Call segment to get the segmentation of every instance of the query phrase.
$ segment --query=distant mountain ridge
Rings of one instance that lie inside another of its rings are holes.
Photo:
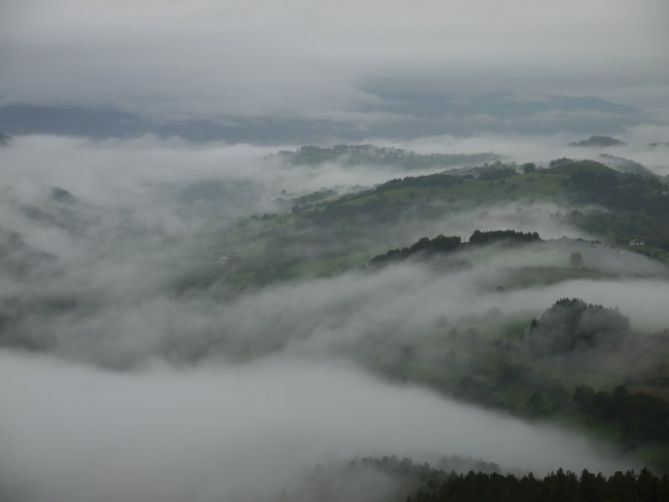
[[[624,142],[615,138],[609,136],[597,135],[593,135],[587,139],[569,143],[569,146],[590,147],[607,147],[620,145],[624,145]]]
[[[148,133],[163,137],[177,136],[195,142],[221,141],[272,144],[308,144],[332,138],[342,142],[362,142],[373,136],[399,140],[446,134],[468,136],[489,133],[553,134],[564,131],[581,136],[595,130],[605,134],[621,134],[627,128],[650,120],[641,109],[592,97],[545,96],[540,100],[519,100],[509,93],[496,93],[474,96],[467,99],[442,93],[409,93],[373,85],[364,92],[379,97],[378,105],[358,110],[362,114],[384,112],[402,119],[380,120],[366,123],[356,119],[345,121],[300,116],[270,115],[264,117],[207,114],[195,117],[165,117],[104,103],[95,105],[71,104],[44,105],[7,102],[0,106],[0,130],[11,136],[37,134],[80,136],[92,138],[134,138]],[[550,111],[570,111],[557,120]],[[490,118],[485,121],[478,120],[482,115]]]

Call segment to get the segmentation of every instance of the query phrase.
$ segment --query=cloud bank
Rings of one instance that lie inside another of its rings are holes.
[[[579,295],[587,301],[620,307],[643,336],[666,326],[664,268],[641,256],[573,240],[512,250],[491,247],[462,255],[472,266],[453,270],[439,263],[408,262],[374,271],[357,269],[332,277],[276,284],[227,297],[207,285],[180,293],[172,282],[199,260],[218,259],[215,237],[231,231],[236,220],[257,212],[285,209],[277,199],[336,184],[345,191],[358,184],[372,184],[399,173],[381,166],[285,166],[266,156],[274,150],[246,145],[199,144],[147,137],[126,141],[31,136],[16,138],[0,151],[2,169],[0,235],[0,314],[2,343],[25,348],[0,350],[0,488],[11,498],[33,502],[75,502],[89,500],[203,501],[260,499],[300,487],[315,464],[345,461],[354,456],[396,454],[427,461],[450,455],[464,455],[497,463],[506,468],[542,472],[559,467],[608,471],[636,466],[586,442],[582,437],[458,403],[423,388],[381,380],[379,366],[418,345],[412,357],[422,364],[442,364],[449,350],[461,347],[446,340],[454,326],[527,322],[560,297]],[[556,215],[557,205],[532,205],[530,215],[513,205],[447,213],[422,228],[409,218],[390,229],[397,237],[427,230],[466,235],[477,226],[508,226],[556,237],[579,234]],[[564,267],[575,250],[604,276],[598,280],[561,281],[524,289],[512,286],[516,267]]]
[[[317,463],[343,461],[353,456],[396,454],[426,460],[452,454],[484,457],[508,468],[542,472],[564,466],[608,471],[628,465],[608,458],[577,437],[461,405],[416,388],[391,386],[349,367],[330,363],[316,365],[297,360],[274,359],[240,367],[216,366],[181,372],[159,366],[130,374],[109,373],[87,367],[66,365],[56,360],[4,353],[0,355],[0,390],[2,413],[0,478],[19,500],[64,502],[133,500],[154,501],[182,501],[255,500],[295,488]]]
[[[102,1],[54,0],[3,1],[0,91],[5,102],[19,103],[112,106],[163,119],[207,119],[222,122],[246,118],[292,118],[352,124],[365,128],[365,124],[406,120],[426,107],[438,110],[446,96],[452,113],[469,115],[472,120],[494,112],[495,103],[483,110],[457,110],[458,99],[511,89],[522,98],[521,107],[555,94],[599,96],[657,111],[666,97],[669,78],[666,52],[668,5],[660,0],[646,0],[632,4],[621,0],[570,1],[551,4],[514,0],[503,5],[491,0],[441,2],[424,0],[416,4],[372,0],[316,4],[304,0],[248,2],[200,0],[186,4],[167,0],[122,1],[111,3]],[[413,109],[401,109],[408,99]],[[449,110],[445,108],[442,119],[448,120]],[[410,94],[423,96],[417,102]]]

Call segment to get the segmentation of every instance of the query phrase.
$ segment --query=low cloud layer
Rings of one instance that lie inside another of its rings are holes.
[[[182,297],[174,292],[174,282],[204,266],[205,274],[222,273],[218,255],[228,252],[212,235],[225,235],[236,218],[278,209],[277,199],[327,186],[347,187],[377,182],[397,173],[379,166],[284,166],[266,157],[271,150],[246,146],[200,145],[146,138],[137,140],[93,142],[71,138],[26,137],[0,151],[3,161],[3,231],[22,244],[6,249],[4,259],[10,265],[0,291],[5,315],[19,320],[12,333],[78,359],[122,365],[159,354],[172,354],[177,360],[244,353],[261,354],[285,347],[290,341],[309,340],[327,346],[399,326],[402,336],[432,325],[438,318],[457,319],[499,308],[510,317],[536,315],[560,297],[579,295],[588,301],[622,309],[640,330],[661,330],[666,322],[661,302],[666,290],[662,267],[641,256],[592,245],[569,242],[511,250],[471,252],[462,257],[473,262],[472,269],[435,274],[431,267],[414,262],[372,273],[352,273],[339,277],[292,283],[245,294],[229,304],[205,288]],[[426,220],[402,219],[384,233],[371,227],[388,246],[406,246],[421,237],[443,234],[467,237],[476,229],[513,228],[524,231],[539,231],[544,238],[589,237],[566,223],[563,209],[551,204],[509,204],[472,210],[451,211],[441,218]],[[581,251],[586,265],[606,275],[597,281],[582,280],[499,292],[498,286],[513,283],[513,270],[519,267],[567,267],[570,254]],[[311,259],[320,249],[300,246],[299,240],[282,244],[294,248],[295,259]],[[54,200],[54,185],[70,191],[75,201]]]
[[[355,457],[396,455],[433,463],[453,455],[499,464],[504,471],[544,473],[556,469],[604,471],[641,468],[630,451],[621,455],[575,431],[544,425],[541,420],[571,407],[574,387],[596,380],[598,390],[632,382],[642,386],[667,364],[661,351],[669,327],[667,267],[644,256],[607,246],[570,224],[576,201],[560,198],[563,186],[539,174],[528,175],[522,188],[490,171],[487,181],[429,187],[430,192],[380,190],[321,206],[308,206],[320,196],[331,197],[370,189],[391,179],[434,173],[443,169],[327,162],[302,166],[275,152],[309,143],[370,142],[428,153],[499,153],[504,161],[544,165],[556,157],[589,158],[669,174],[669,68],[666,0],[603,0],[551,2],[479,0],[344,0],[339,2],[211,0],[0,0],[0,463],[0,499],[24,502],[161,502],[278,501],[286,493],[317,500],[307,489],[316,465],[337,466]],[[614,344],[595,338],[582,350],[531,352],[529,326],[558,299],[575,297],[621,312],[591,308],[617,319]],[[539,233],[547,241],[464,245],[449,254],[415,256],[380,268],[368,264],[373,255],[439,234],[467,237],[475,230],[508,229]],[[338,481],[354,490],[343,500],[373,501],[393,492],[394,480],[372,469]],[[568,145],[592,134],[613,134],[625,142],[603,150]],[[493,187],[497,197],[488,202],[483,186]],[[534,417],[531,422],[492,409]]]
[[[440,2],[425,0],[416,5],[372,0],[318,5],[302,0],[286,2],[180,2],[151,0],[113,2],[69,0],[49,1],[3,1],[0,98],[7,103],[111,105],[158,118],[214,119],[222,124],[242,118],[295,118],[365,126],[370,124],[410,119],[422,105],[419,99],[414,110],[399,110],[411,92],[423,95],[433,106],[443,102],[434,92],[453,99],[512,89],[524,99],[559,94],[606,97],[656,112],[667,95],[666,22],[668,9],[662,0],[565,2],[550,5],[515,0],[502,6],[490,0]],[[469,112],[468,120],[485,119],[486,111]]]
[[[149,502],[182,501],[254,500],[294,488],[317,463],[337,462],[354,456],[394,454],[410,456],[418,460],[435,460],[444,455],[483,457],[510,469],[545,471],[561,467],[609,470],[630,466],[599,453],[579,438],[544,427],[538,427],[447,400],[420,389],[388,385],[347,366],[329,363],[316,365],[297,360],[275,359],[239,367],[216,366],[181,372],[159,366],[130,374],[109,373],[84,366],[71,366],[52,359],[5,353],[0,355],[0,390],[2,413],[0,480],[21,500],[49,500],[55,502],[141,500]]]
[[[560,297],[571,296],[621,309],[636,330],[635,349],[644,348],[644,337],[668,325],[663,301],[669,293],[663,266],[639,255],[573,239],[528,245],[518,249],[491,247],[470,250],[452,257],[469,265],[452,268],[447,261],[422,262],[413,260],[381,269],[356,268],[333,277],[284,282],[228,295],[208,285],[184,291],[173,287],[175,280],[202,265],[220,267],[221,237],[232,231],[235,221],[259,212],[289,211],[284,200],[329,185],[345,191],[407,174],[386,166],[289,166],[267,157],[274,149],[216,143],[203,145],[146,137],[128,141],[102,141],[36,136],[16,138],[0,151],[2,169],[0,235],[2,344],[24,348],[0,350],[0,487],[19,500],[65,502],[90,500],[209,501],[270,497],[284,489],[298,489],[315,464],[344,461],[355,456],[397,454],[423,461],[450,455],[463,455],[497,463],[506,468],[542,472],[559,467],[608,471],[636,466],[586,442],[582,437],[454,402],[424,387],[390,384],[381,368],[416,345],[414,360],[443,365],[444,356],[463,347],[447,340],[455,326],[520,326],[519,330]],[[430,221],[400,220],[388,232],[406,246],[423,232],[467,235],[476,228],[510,227],[556,238],[584,236],[564,220],[564,208],[549,203],[526,206],[511,204],[450,212]],[[574,251],[597,273],[592,279],[549,281],[527,289],[515,274],[520,266],[536,270],[567,267]],[[300,258],[315,250],[302,248]]]

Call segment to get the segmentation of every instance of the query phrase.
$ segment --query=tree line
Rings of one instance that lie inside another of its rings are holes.
[[[563,502],[657,502],[669,500],[669,480],[668,476],[658,477],[647,470],[643,470],[638,474],[631,472],[617,472],[609,477],[584,470],[578,475],[561,469],[542,478],[535,477],[531,474],[520,477],[495,473],[471,472],[467,474],[454,474],[441,483],[429,481],[413,495],[407,497],[406,502]]]
[[[473,246],[497,243],[521,243],[540,242],[541,238],[537,232],[521,232],[513,230],[501,230],[485,231],[475,230],[469,239],[469,243],[463,243],[459,236],[446,236],[441,234],[432,239],[424,237],[408,247],[390,250],[384,254],[378,255],[371,259],[370,264],[377,266],[404,260],[414,255],[431,256],[429,255],[448,253],[464,248],[469,245]]]

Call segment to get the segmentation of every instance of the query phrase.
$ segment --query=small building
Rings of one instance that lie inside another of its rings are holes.
[[[643,240],[639,239],[634,239],[629,242],[629,246],[637,247],[640,246],[644,246],[645,244],[645,242]]]

